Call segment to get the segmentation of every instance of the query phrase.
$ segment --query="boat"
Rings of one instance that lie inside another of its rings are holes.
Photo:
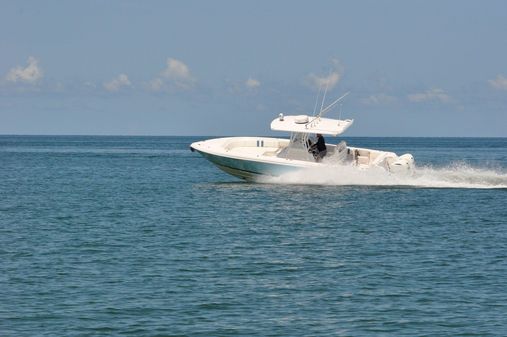
[[[412,174],[415,166],[414,157],[409,153],[400,156],[392,152],[350,146],[343,140],[336,144],[325,143],[327,152],[323,158],[320,157],[311,136],[316,134],[336,137],[346,131],[353,123],[353,119],[335,119],[323,117],[324,113],[337,103],[344,95],[314,116],[304,115],[287,115],[279,114],[271,123],[271,130],[290,133],[290,138],[254,137],[232,137],[218,138],[194,142],[189,146],[192,152],[196,151],[220,169],[232,175],[248,181],[257,181],[264,177],[277,177],[289,172],[304,169],[313,169],[321,167],[330,168],[344,166],[351,166],[360,170],[381,169],[391,174]]]

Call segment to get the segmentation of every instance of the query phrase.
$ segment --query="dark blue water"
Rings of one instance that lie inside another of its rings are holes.
[[[170,336],[401,336],[405,335],[466,336],[507,335],[507,188],[507,139],[405,138],[348,138],[352,145],[412,153],[424,173],[410,186],[271,184],[246,183],[219,171],[197,154],[187,150],[190,143],[201,138],[169,137],[56,137],[0,136],[0,336],[76,336],[101,335]]]

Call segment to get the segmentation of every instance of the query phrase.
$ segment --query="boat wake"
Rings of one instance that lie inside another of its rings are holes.
[[[455,163],[445,167],[433,167],[429,166],[417,167],[412,175],[394,175],[382,169],[372,169],[361,171],[352,166],[334,167],[324,167],[310,170],[305,169],[284,174],[278,177],[264,177],[259,179],[259,182],[265,183],[284,184],[302,184],[317,185],[340,186],[354,185],[371,186],[398,186],[432,188],[461,188],[494,189],[507,189],[507,170],[479,167],[474,167],[467,164],[459,163]]]

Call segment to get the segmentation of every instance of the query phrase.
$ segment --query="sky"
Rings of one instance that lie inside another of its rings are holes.
[[[345,93],[351,93],[325,117],[354,119],[354,124],[346,133],[350,136],[376,136],[507,137],[507,1],[426,0],[400,1],[261,1],[114,1],[46,1],[0,0],[0,134],[73,135],[203,135],[213,136],[240,135],[276,135],[269,128],[271,120],[280,114],[311,114],[322,105],[323,92],[327,89],[324,106]]]

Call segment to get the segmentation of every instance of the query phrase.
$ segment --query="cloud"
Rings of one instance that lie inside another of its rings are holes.
[[[338,59],[332,59],[331,61],[332,67],[328,75],[324,76],[320,76],[312,73],[307,76],[307,81],[310,86],[318,90],[322,88],[328,88],[330,91],[339,81],[343,72],[343,67]]]
[[[246,80],[239,81],[235,80],[225,79],[226,87],[230,94],[239,95],[258,95],[258,88],[261,86],[261,82],[254,78],[250,77]]]
[[[115,78],[110,81],[103,84],[104,88],[109,91],[114,92],[118,91],[123,87],[127,86],[131,86],[131,82],[129,80],[127,75],[125,74],[120,74]]]
[[[28,59],[28,65],[24,68],[20,66],[11,69],[6,76],[6,80],[12,82],[20,82],[24,83],[35,84],[42,79],[43,75],[43,71],[38,64],[38,60],[34,57],[30,56]]]
[[[335,72],[331,72],[328,76],[320,76],[320,77],[314,74],[312,74],[308,75],[308,80],[313,88],[318,89],[328,87],[328,90],[332,89],[338,82],[339,81],[341,76],[338,72],[334,71]]]
[[[188,66],[181,61],[172,58],[168,58],[167,61],[167,68],[163,71],[163,75],[168,78],[182,80],[189,80],[192,78],[190,74],[190,72]]]
[[[368,105],[384,105],[391,104],[397,101],[397,98],[393,96],[388,95],[381,93],[382,94],[377,94],[371,95],[368,97],[361,99],[361,103]]]
[[[261,85],[260,81],[257,80],[252,78],[247,78],[249,79],[245,82],[245,86],[248,88],[253,89],[257,88]]]
[[[166,89],[176,88],[185,90],[190,89],[195,85],[196,81],[189,68],[185,63],[179,60],[172,58],[168,58],[166,62],[166,68],[161,71],[157,77],[148,82],[148,88],[153,91],[160,91]]]
[[[160,91],[162,88],[164,84],[163,80],[159,78],[155,78],[149,82],[149,88],[154,91]]]
[[[496,79],[488,81],[493,88],[501,90],[507,90],[507,78],[502,75],[497,75]]]
[[[410,94],[407,97],[409,101],[418,103],[423,102],[434,101],[438,101],[442,103],[450,103],[452,100],[450,96],[443,90],[438,88],[434,88],[430,89],[425,91],[425,92]]]
[[[155,91],[159,91],[165,88],[166,86],[170,88],[174,87],[185,90],[190,89],[195,85],[196,81],[189,68],[185,63],[179,60],[172,58],[168,58],[166,62],[166,68],[162,70],[159,76],[149,82],[148,85],[149,89]]]

